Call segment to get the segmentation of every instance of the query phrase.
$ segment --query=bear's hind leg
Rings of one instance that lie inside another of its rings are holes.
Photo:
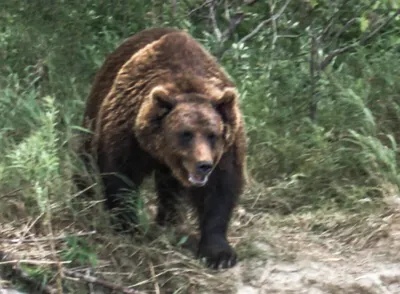
[[[113,214],[113,220],[117,230],[128,231],[135,231],[135,227],[138,223],[138,218],[136,213],[139,189],[136,184],[131,184],[119,174],[107,174],[102,176],[106,198],[106,203],[107,207]]]

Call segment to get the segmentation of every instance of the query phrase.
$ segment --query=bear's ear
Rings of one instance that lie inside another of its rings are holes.
[[[176,104],[176,100],[175,100],[171,97],[166,89],[162,86],[157,86],[151,90],[150,96],[153,106],[155,106],[160,109],[162,109],[168,112],[172,110]]]
[[[232,142],[236,133],[238,126],[239,115],[238,111],[238,95],[237,91],[233,88],[225,88],[221,96],[216,100],[214,106],[217,111],[221,116],[224,123],[224,135],[225,139],[228,144]]]
[[[224,122],[230,124],[235,124],[236,116],[236,109],[238,97],[237,91],[233,88],[225,88],[221,96],[215,101],[215,107],[216,109],[220,114]]]

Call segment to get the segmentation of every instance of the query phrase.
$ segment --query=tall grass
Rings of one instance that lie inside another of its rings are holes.
[[[349,206],[366,197],[380,195],[376,191],[383,180],[398,185],[398,127],[400,119],[398,78],[400,65],[396,53],[396,47],[385,45],[385,38],[368,48],[361,48],[345,57],[337,69],[328,68],[318,84],[319,98],[317,121],[311,122],[308,118],[308,109],[311,98],[309,88],[303,86],[309,78],[307,59],[303,56],[293,56],[290,51],[278,50],[271,54],[267,39],[260,38],[245,46],[234,46],[221,61],[238,84],[250,142],[249,167],[253,178],[267,187],[277,187],[265,198],[284,198],[295,207],[333,203]],[[0,146],[3,151],[0,162],[3,184],[1,190],[5,192],[21,186],[22,182],[40,186],[45,191],[55,189],[51,186],[56,178],[68,181],[66,169],[72,167],[71,157],[63,156],[69,147],[74,127],[80,124],[85,99],[95,72],[101,64],[106,54],[127,36],[143,28],[138,24],[127,26],[122,20],[142,13],[150,7],[142,7],[136,12],[126,13],[121,5],[107,6],[95,1],[62,7],[55,4],[53,8],[42,5],[29,4],[9,5],[9,10],[2,13],[1,18],[5,26],[0,35],[2,56],[8,60],[1,69],[1,137]],[[199,33],[198,37],[207,48],[212,48],[214,40],[210,34]],[[180,24],[196,34],[192,25],[185,21]],[[287,40],[278,41],[275,46],[284,50]],[[35,15],[28,14],[33,8],[41,10]],[[42,168],[50,168],[46,173]]]

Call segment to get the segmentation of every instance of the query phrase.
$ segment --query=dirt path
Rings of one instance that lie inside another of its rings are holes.
[[[347,258],[333,255],[330,259],[326,258],[318,261],[308,256],[300,256],[293,262],[281,262],[271,261],[263,263],[255,261],[246,261],[234,271],[235,275],[238,279],[238,287],[237,294],[293,293],[308,293],[312,294],[333,293],[362,293],[375,294],[400,293],[400,262],[390,262],[386,260],[381,260],[370,252],[361,252],[358,254]]]
[[[332,216],[335,220],[321,229],[322,233],[309,229],[319,222],[318,218],[301,217],[294,220],[297,225],[277,226],[270,226],[272,231],[266,238],[268,243],[256,242],[252,243],[261,251],[270,256],[262,261],[256,257],[243,260],[236,268],[232,269],[221,275],[236,281],[236,294],[299,293],[320,294],[324,293],[335,294],[343,293],[378,294],[400,294],[400,209],[395,209],[385,215],[374,215],[357,221],[339,216]],[[262,223],[257,223],[253,226],[264,227]],[[326,220],[330,217],[322,217]]]

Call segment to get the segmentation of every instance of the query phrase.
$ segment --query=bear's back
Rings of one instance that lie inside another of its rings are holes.
[[[222,67],[218,64],[216,59],[201,44],[187,33],[183,31],[175,31],[164,36],[152,44],[154,52],[157,52],[157,64],[161,67],[168,70],[174,77],[184,75],[188,76],[205,78],[206,79],[212,78],[221,80],[233,86],[230,82],[227,74]]]
[[[128,102],[140,105],[154,87],[161,85],[168,89],[169,93],[176,96],[185,93],[198,93],[207,96],[214,97],[213,93],[218,95],[220,91],[227,87],[235,87],[229,76],[212,55],[196,40],[187,33],[179,30],[175,30],[164,35],[155,41],[148,44],[137,51],[130,58],[121,68],[115,80],[115,85],[119,92],[131,94]],[[132,97],[135,97],[135,102],[131,101]]]
[[[84,117],[85,122],[88,120],[94,120],[102,102],[107,95],[111,88],[120,68],[137,52],[149,44],[159,39],[164,35],[175,32],[179,32],[179,30],[171,28],[153,28],[142,31],[127,39],[121,44],[110,54],[109,54],[104,63],[96,75],[87,101]],[[85,127],[88,127],[87,123],[84,123]]]
[[[131,88],[135,83],[135,101],[127,99],[118,100],[121,107],[134,107],[132,111],[137,112],[145,96],[153,86],[162,84],[171,86],[171,94],[194,92],[212,96],[213,92],[221,90],[226,87],[234,86],[228,75],[218,64],[213,56],[198,42],[187,33],[179,29],[167,28],[151,28],[138,33],[124,41],[115,51],[110,54],[97,74],[87,101],[84,117],[84,127],[92,130],[96,124],[96,117],[105,99],[112,89],[115,82],[121,90]]]

